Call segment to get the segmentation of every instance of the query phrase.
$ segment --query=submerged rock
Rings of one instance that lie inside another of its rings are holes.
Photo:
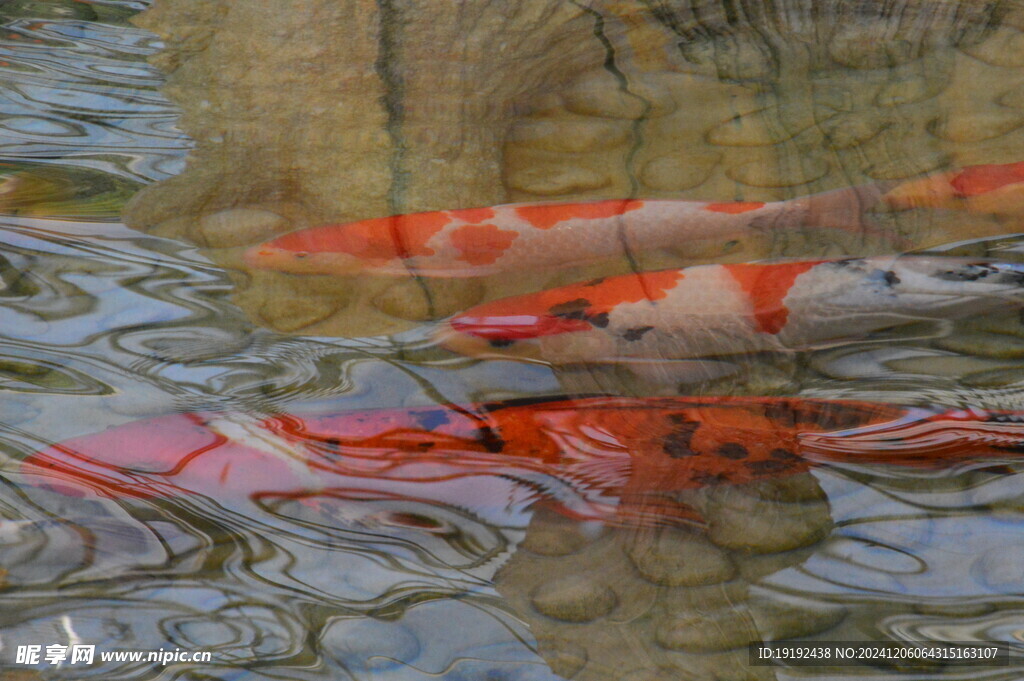
[[[429,210],[475,207],[511,201],[638,196],[757,201],[784,199],[862,182],[905,179],[952,164],[1015,161],[1024,156],[1013,93],[1024,88],[1024,76],[999,55],[1020,40],[1018,10],[1001,2],[951,3],[934,0],[903,0],[897,12],[885,5],[840,0],[817,7],[755,2],[734,17],[723,5],[672,0],[576,3],[533,0],[517,3],[514,10],[490,0],[376,3],[324,0],[231,3],[224,0],[159,0],[138,19],[167,43],[154,62],[169,74],[164,93],[183,108],[181,126],[197,143],[183,174],[142,190],[128,205],[123,218],[133,226],[217,249],[210,256],[229,267],[246,269],[232,250],[302,226]],[[422,286],[400,285],[387,293],[367,276],[349,282],[346,302],[301,314],[270,298],[307,295],[303,281],[281,287],[275,274],[240,279],[237,302],[261,323],[282,331],[336,335],[365,335],[399,330],[475,299],[528,290],[540,282],[528,277],[512,288],[483,280],[481,293],[453,282],[433,311],[424,306]],[[793,234],[749,246],[743,257],[821,255],[893,249],[885,239],[818,232],[812,237]],[[916,243],[936,244],[964,234],[964,221],[911,212],[877,214],[878,223]],[[681,247],[675,260],[729,258],[726,250]],[[970,235],[992,234],[1001,224],[973,221]]]

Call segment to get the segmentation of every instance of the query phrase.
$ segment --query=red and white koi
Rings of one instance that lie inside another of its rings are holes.
[[[797,349],[864,336],[871,332],[918,320],[942,320],[1024,303],[1024,265],[926,256],[886,256],[882,257],[764,263],[712,265],[621,275],[489,302],[467,310],[446,322],[437,336],[442,345],[461,353],[473,355],[510,355],[557,364],[583,362],[684,359],[750,352]]]
[[[864,232],[873,230],[863,214],[880,197],[881,187],[868,186],[838,190],[782,202],[702,202],[675,200],[607,200],[567,203],[513,204],[481,208],[428,212],[364,220],[347,224],[320,226],[289,233],[246,251],[246,263],[255,268],[297,273],[346,275],[364,270],[384,274],[415,274],[436,277],[468,277],[532,269],[546,269],[585,264],[629,253],[641,253],[703,239],[729,240],[774,229],[831,227]]]
[[[369,501],[398,500],[439,503],[481,513],[498,513],[543,502],[572,517],[627,523],[664,522],[679,513],[690,520],[689,511],[664,502],[665,493],[708,486],[742,484],[803,473],[814,464],[848,462],[933,466],[964,460],[1016,458],[1024,441],[1024,414],[916,408],[858,402],[771,398],[710,397],[638,398],[595,397],[575,400],[519,401],[478,405],[359,411],[310,416],[283,415],[269,419],[230,413],[179,414],[138,421],[60,443],[25,458],[20,471],[30,484],[71,495],[96,493],[115,498],[172,498],[200,494],[224,503],[248,500],[268,504],[280,499]]]
[[[884,199],[892,207],[904,209],[922,207],[961,210],[969,212],[1019,216],[1024,215],[1024,161],[1006,164],[988,164],[967,166],[960,170],[933,174],[920,179],[902,183],[885,194]]]

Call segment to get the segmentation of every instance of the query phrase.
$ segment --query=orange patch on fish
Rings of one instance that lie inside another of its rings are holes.
[[[518,216],[538,229],[548,229],[562,222],[573,219],[598,219],[619,216],[642,207],[644,201],[632,200],[608,200],[604,201],[575,203],[559,203],[519,206],[514,209]]]
[[[489,207],[477,208],[455,210],[447,211],[447,215],[453,218],[461,220],[467,223],[474,224],[482,223],[495,217],[496,213],[494,209]]]
[[[609,313],[618,305],[648,300],[652,303],[665,298],[684,276],[683,270],[673,269],[616,276],[521,296],[502,299],[472,308],[452,319],[450,323],[452,329],[478,337],[496,340],[524,339],[575,331],[583,331],[607,325]]]
[[[452,220],[443,212],[428,212],[415,214],[371,219],[340,225],[330,225],[301,230],[284,235],[269,242],[266,246],[297,252],[312,253],[338,252],[369,260],[385,260],[432,255],[435,251],[426,245],[428,240]]]
[[[758,330],[764,333],[775,334],[779,333],[787,322],[789,310],[782,303],[798,276],[824,261],[800,261],[802,262],[769,264],[728,264],[722,265],[738,283],[750,299],[753,307],[753,314]]]
[[[759,209],[765,206],[765,202],[729,202],[725,203],[711,203],[704,206],[705,210],[722,213],[733,214],[739,214]]]
[[[1007,185],[1024,182],[1024,162],[1005,164],[992,164],[969,166],[952,178],[950,184],[959,196],[964,198],[981,195],[995,190]]]
[[[519,234],[513,231],[502,230],[492,223],[483,225],[466,225],[458,228],[451,233],[451,242],[462,254],[459,258],[473,265],[491,265],[504,253]]]

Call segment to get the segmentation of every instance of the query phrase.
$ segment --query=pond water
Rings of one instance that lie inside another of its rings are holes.
[[[250,269],[241,251],[291,227],[498,203],[633,197],[756,202],[785,200],[843,187],[898,183],[965,166],[1024,161],[1024,12],[1009,3],[836,3],[832,14],[798,5],[660,2],[531,3],[499,22],[486,2],[445,3],[433,18],[381,1],[379,23],[361,3],[251,1],[10,0],[0,10],[0,678],[27,679],[467,679],[1018,679],[1021,666],[786,668],[749,666],[745,645],[762,640],[997,642],[1024,650],[1024,502],[1015,415],[974,428],[983,410],[1024,411],[1024,324],[1013,304],[973,316],[895,326],[807,349],[733,356],[714,368],[607,362],[566,366],[461,356],[436,345],[433,334],[445,318],[481,301],[642,267],[744,262],[769,257],[865,256],[903,250],[1021,262],[1018,207],[870,209],[878,231],[847,233],[800,228],[616,258],[563,271],[464,279],[283,274]],[[814,400],[868,401],[943,466],[886,465],[892,441],[860,431],[851,455],[763,468],[764,478],[743,484],[660,484],[676,470],[643,466],[642,453],[674,442],[658,428],[683,413],[766,451],[793,446],[797,432],[868,428],[852,406],[830,407]],[[625,409],[682,396],[706,399],[701,409],[677,403],[638,421],[597,412],[596,394]],[[501,421],[518,408],[575,460],[544,459],[534,431]],[[208,661],[99,659],[106,651],[210,652]],[[46,646],[95,645],[94,663],[45,660]],[[485,63],[483,47],[507,34],[519,56]],[[798,402],[715,403],[713,396],[797,397]],[[40,661],[17,660],[19,646],[42,645]],[[893,418],[880,403],[928,408]],[[385,50],[364,54],[366,25]]]

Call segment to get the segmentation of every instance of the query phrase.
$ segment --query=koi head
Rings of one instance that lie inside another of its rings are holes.
[[[249,249],[244,254],[245,264],[254,269],[300,274],[316,274],[349,275],[359,273],[371,263],[348,253],[325,251],[306,233],[311,230],[301,230]]]
[[[597,279],[587,282],[494,301],[470,309],[450,319],[437,336],[441,345],[456,352],[473,356],[500,355],[532,360],[569,361],[576,355],[592,358],[601,356],[602,348],[592,346],[609,344],[611,339],[600,331],[609,326],[611,316],[619,306],[644,301],[654,302],[664,297],[683,277],[682,270],[665,270]]]
[[[852,260],[839,263],[838,267],[855,267],[866,265],[870,272],[865,281],[880,289],[906,296],[918,296],[923,304],[931,299],[940,300],[948,299],[966,305],[983,298],[1003,299],[1024,302],[1024,264],[986,261],[966,258],[950,258],[927,256],[903,256],[887,261],[882,258],[873,258],[861,261]]]
[[[444,212],[431,212],[369,219],[345,224],[326,225],[295,231],[250,249],[246,254],[246,262],[254,268],[306,274],[327,274],[340,275],[353,274],[366,269],[381,268],[405,259],[430,256],[436,252],[426,243],[451,221],[451,217]]]

